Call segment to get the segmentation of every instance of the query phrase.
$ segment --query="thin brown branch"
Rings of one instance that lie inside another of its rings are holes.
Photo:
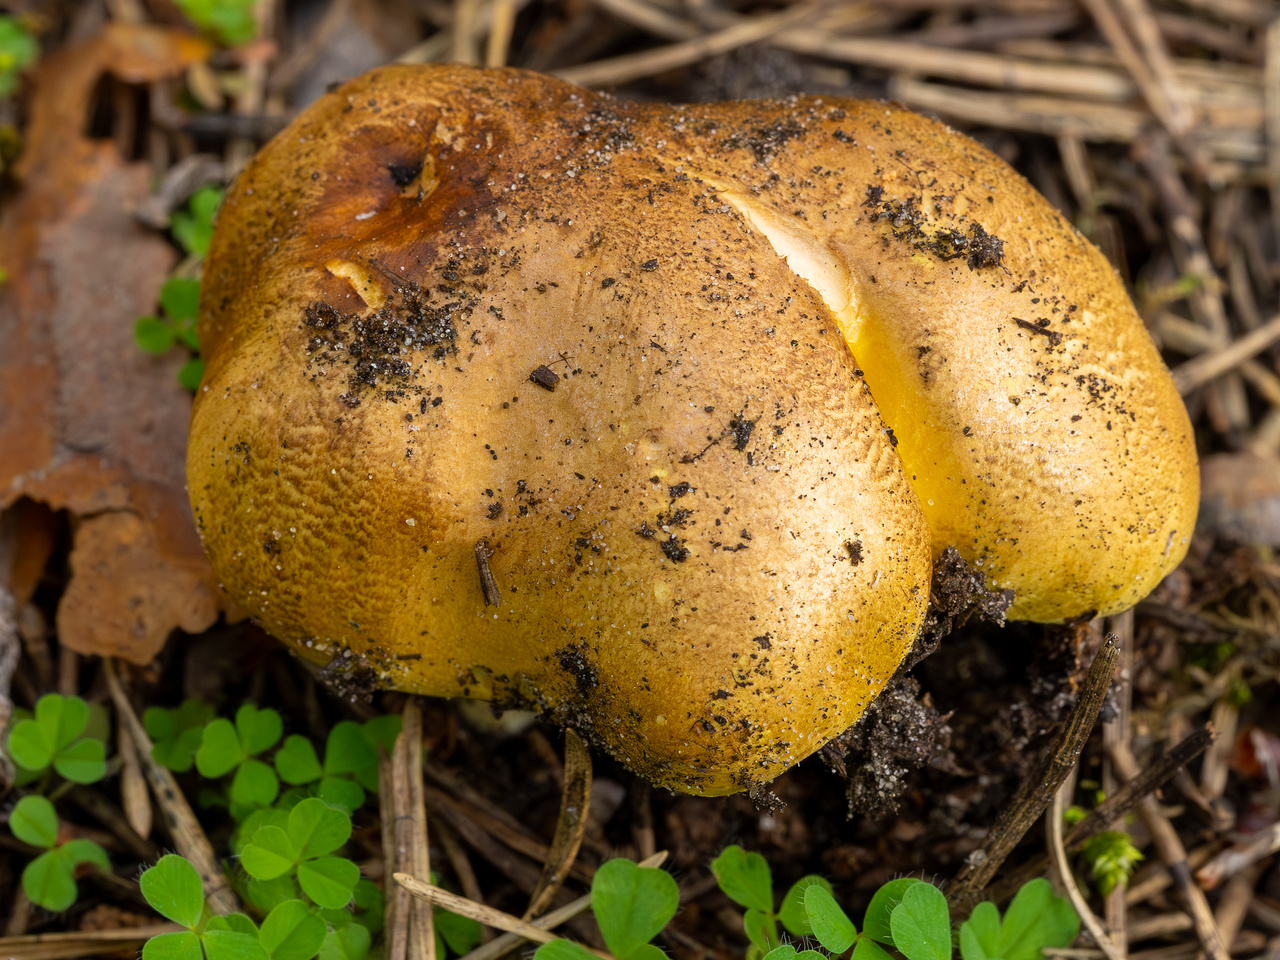
[[[1209,726],[1198,730],[1164,752],[1143,770],[1139,776],[1125,784],[1068,831],[1064,839],[1065,847],[1071,851],[1078,849],[1090,837],[1108,828],[1110,824],[1124,815],[1143,798],[1150,795],[1171,779],[1176,772],[1205,750],[1214,739],[1214,731]],[[1048,854],[1042,854],[1017,869],[1007,872],[988,889],[991,899],[1001,902],[1010,897],[1027,881],[1044,873],[1049,865]]]
[[[971,855],[950,885],[948,891],[952,915],[967,915],[1015,846],[1050,804],[1062,783],[1075,765],[1093,727],[1111,681],[1118,657],[1118,651],[1114,637],[1107,637],[1099,650],[1082,685],[1078,699],[1057,738],[1025,780],[1018,794],[1001,812],[982,847]]]
[[[0,955],[13,960],[70,960],[74,958],[116,954],[123,950],[137,949],[151,937],[182,930],[179,925],[172,923],[160,923],[147,926],[100,931],[45,933],[6,937],[0,938]]]
[[[1164,815],[1153,797],[1147,796],[1140,803],[1138,808],[1161,856],[1188,906],[1202,947],[1211,960],[1227,960],[1228,955],[1203,891],[1194,880],[1187,862],[1187,853],[1174,827]],[[1119,775],[1126,780],[1133,780],[1140,772],[1127,744],[1113,745],[1110,754]]]

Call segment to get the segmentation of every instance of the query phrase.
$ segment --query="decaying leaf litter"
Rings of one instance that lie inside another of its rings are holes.
[[[821,871],[856,909],[884,879],[908,873],[969,881],[1044,808],[1111,797],[1111,828],[1127,830],[1147,858],[1128,888],[1091,903],[1106,950],[1160,959],[1273,954],[1280,944],[1280,877],[1271,858],[1280,841],[1280,721],[1274,708],[1280,618],[1280,318],[1275,318],[1280,267],[1280,5],[1264,0],[1000,0],[984,4],[923,0],[767,7],[625,0],[586,2],[324,0],[256,3],[253,33],[228,44],[197,36],[171,3],[113,0],[66,6],[8,3],[38,34],[45,51],[0,115],[21,138],[22,152],[4,175],[0,312],[8,346],[0,356],[0,471],[6,480],[0,534],[7,597],[0,611],[13,704],[29,708],[48,690],[115,705],[109,754],[120,759],[118,776],[74,791],[61,807],[68,833],[98,840],[111,855],[114,874],[85,876],[77,906],[57,917],[26,904],[18,878],[29,855],[7,836],[0,884],[13,908],[0,947],[13,956],[70,957],[137,945],[157,922],[137,893],[138,866],[174,847],[194,861],[224,847],[230,824],[214,814],[183,815],[177,789],[147,764],[135,712],[195,695],[230,713],[245,699],[280,708],[293,730],[322,740],[334,721],[402,709],[403,697],[339,698],[225,604],[199,551],[183,493],[182,464],[189,400],[175,378],[180,351],[150,357],[132,342],[135,318],[153,313],[165,277],[192,267],[161,227],[197,188],[234,174],[255,148],[327,85],[391,60],[516,64],[633,97],[690,100],[817,94],[890,97],[961,127],[1014,164],[1104,252],[1127,280],[1191,410],[1204,460],[1204,515],[1188,561],[1134,611],[1098,624],[996,627],[942,601],[956,593],[954,580],[935,583],[935,619],[955,627],[862,726],[758,795],[713,801],[660,793],[596,756],[587,817],[571,831],[560,814],[584,761],[556,730],[537,726],[503,737],[472,708],[422,703],[423,779],[404,748],[384,760],[381,817],[361,812],[349,851],[371,879],[427,870],[410,839],[378,827],[389,820],[430,833],[430,863],[455,890],[519,917],[534,893],[549,904],[571,901],[607,856],[649,857],[665,849],[681,883],[682,910],[662,942],[675,956],[742,955],[741,923],[706,866],[731,841],[765,853],[779,879]],[[1071,718],[1101,688],[1088,669],[1110,633],[1119,664],[1094,733],[1059,797],[1017,793],[1031,772],[1069,766]],[[428,936],[430,914],[401,897],[389,907],[388,945],[398,957]],[[1020,863],[1039,870],[1057,844],[1032,828],[989,889],[1007,896]],[[593,943],[591,924],[573,922],[572,936]]]

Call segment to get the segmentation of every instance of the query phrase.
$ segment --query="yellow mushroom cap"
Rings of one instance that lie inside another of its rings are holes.
[[[1116,613],[1146,596],[1185,556],[1197,512],[1199,476],[1193,435],[1184,406],[1117,274],[1100,253],[1018,174],[975,143],[940,124],[882,103],[828,103],[791,151],[780,149],[768,165],[768,178],[720,150],[699,151],[693,161],[826,299],[862,368],[928,519],[935,560],[950,545],[987,577],[990,587],[1015,591],[1009,618],[1052,621]],[[758,104],[730,107],[732,124],[762,130]]]
[[[268,629],[307,656],[407,691],[537,705],[578,728],[656,784],[696,793],[723,794],[766,782],[852,724],[890,678],[914,640],[927,604],[931,553],[952,542],[1002,586],[1014,585],[1023,615],[1063,617],[1134,601],[1178,558],[1194,504],[1194,478],[1141,494],[1097,474],[1127,449],[1194,466],[1185,416],[1113,273],[1015,174],[954,132],[883,105],[812,100],[678,107],[626,104],[518,70],[387,67],[324,96],[259,153],[227,195],[206,267],[199,324],[207,371],[194,411],[188,468],[192,502],[205,546],[228,591]],[[911,193],[888,172],[929,165],[936,181],[992,184],[1028,207],[1029,233],[958,188],[915,224],[929,240],[902,236],[891,205]],[[1010,322],[1010,308],[1051,292],[1076,304],[1085,334],[1070,356],[1113,389],[1091,405],[1044,335]],[[1006,244],[999,263],[944,257],[935,234],[979,223]],[[1009,538],[1026,515],[1073,518],[1063,493],[1113,511],[1112,526],[1080,508],[1081,529]],[[996,522],[993,494],[976,481],[1009,469],[1014,519]],[[1070,401],[1080,405],[1079,438],[1041,435]],[[1035,578],[1069,569],[1069,600],[1057,603]],[[1100,435],[1101,409],[1120,404],[1136,416]],[[1112,590],[1084,580],[1088,567],[1131,578]],[[1059,251],[1090,267],[1043,279]],[[993,333],[979,344],[972,312],[985,298]],[[1151,509],[1140,524],[1123,512],[1144,495]],[[977,361],[998,348],[1010,355],[992,372]],[[1050,559],[1034,559],[1029,540],[1051,541]],[[1080,562],[1101,531],[1112,539]],[[1057,391],[1034,400],[1031,382]]]

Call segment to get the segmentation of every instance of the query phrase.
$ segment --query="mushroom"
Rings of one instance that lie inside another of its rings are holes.
[[[884,103],[815,99],[673,107],[626,103],[518,70],[396,66],[377,70],[320,99],[259,153],[228,194],[206,265],[200,326],[207,371],[194,411],[188,468],[193,507],[205,546],[227,590],[268,629],[307,657],[387,688],[541,706],[661,786],[713,796],[765,783],[854,723],[910,650],[926,610],[932,559],[952,545],[997,588],[1015,591],[1011,615],[1051,621],[1121,610],[1145,595],[1185,553],[1197,502],[1196,459],[1187,415],[1114,270],[1025,181],[978,145],[941,125]]]

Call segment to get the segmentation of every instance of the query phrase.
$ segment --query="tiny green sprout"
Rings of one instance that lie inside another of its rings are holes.
[[[359,868],[349,860],[329,855],[344,845],[351,834],[351,818],[345,809],[331,807],[318,798],[307,798],[298,803],[289,813],[285,825],[268,824],[259,828],[248,845],[241,851],[241,862],[246,872],[255,879],[269,882],[294,874],[303,893],[319,906],[330,909],[341,909],[351,901],[359,876]]]
[[[778,946],[781,941],[777,925],[779,921],[792,936],[801,937],[813,935],[804,906],[805,892],[809,886],[818,885],[830,892],[830,885],[824,878],[809,874],[793,884],[784,897],[780,908],[775,913],[771,872],[767,862],[760,854],[746,851],[736,845],[729,845],[710,866],[722,891],[745,909],[743,921],[745,932],[751,944],[747,960],[756,960]]]
[[[270,708],[260,710],[252,704],[245,703],[237,712],[235,724],[224,718],[215,719],[204,726],[201,744],[196,754],[196,767],[201,775],[210,779],[216,779],[234,772],[230,790],[232,813],[241,819],[255,808],[271,805],[279,794],[279,782],[273,768],[255,757],[276,745],[283,732],[283,724],[279,714]]]
[[[9,15],[0,15],[0,98],[8,98],[15,92],[20,72],[35,63],[40,53],[39,45],[35,38],[19,19]]]
[[[173,772],[180,773],[188,772],[194,764],[196,754],[202,742],[204,726],[215,717],[212,705],[193,699],[186,699],[176,710],[153,706],[146,709],[143,716],[144,726],[153,743],[152,756],[154,760]]]
[[[51,802],[44,797],[32,795],[18,801],[9,817],[10,829],[18,839],[44,851],[28,864],[22,874],[23,888],[31,902],[54,912],[66,911],[77,898],[76,871],[82,865],[89,865],[105,872],[111,871],[107,853],[97,844],[85,839],[73,839],[60,844],[57,814]]]
[[[178,6],[186,17],[201,30],[213,36],[227,46],[241,46],[250,42],[255,36],[256,28],[253,16],[254,0],[177,0]]]
[[[144,898],[160,915],[186,929],[153,937],[143,945],[142,960],[236,960],[276,960],[261,941],[258,929],[251,919],[244,915],[214,916],[208,908],[198,872],[185,858],[171,854],[163,857],[140,876],[139,885]],[[273,920],[269,914],[264,924]],[[301,960],[295,955],[288,960]]]
[[[1126,887],[1138,862],[1144,859],[1143,855],[1133,844],[1129,834],[1116,831],[1105,831],[1090,837],[1083,847],[1083,856],[1090,865],[1091,874],[1103,896],[1108,895],[1117,887]]]
[[[1047,880],[1037,879],[1029,882],[1020,889],[1002,918],[996,906],[987,900],[977,905],[971,917],[960,926],[959,944],[962,960],[1040,960],[1042,949],[1068,946],[1078,934],[1080,921],[1069,901],[1054,895]]]
[[[281,781],[295,787],[305,787],[331,805],[344,807],[352,812],[365,803],[366,792],[376,792],[378,787],[378,747],[389,753],[399,729],[399,715],[374,717],[362,724],[342,720],[332,728],[327,739],[323,763],[309,740],[297,735],[289,736],[275,756],[275,767]]]
[[[203,257],[207,252],[212,236],[214,219],[225,192],[221,187],[205,186],[196,191],[188,202],[186,210],[175,211],[170,218],[170,226],[175,238],[188,254]]]
[[[189,391],[193,392],[198,389],[203,379],[204,371],[204,360],[198,356],[193,356],[178,369],[177,378],[180,386]]]
[[[51,768],[66,780],[82,784],[90,784],[102,779],[106,772],[105,745],[101,740],[84,735],[90,720],[90,708],[80,697],[66,697],[50,693],[40,698],[36,705],[34,716],[17,722],[10,733],[8,744],[9,754],[17,765],[32,774],[41,775]]]
[[[157,355],[165,354],[178,343],[197,354],[187,360],[179,370],[177,377],[183,387],[193,391],[198,388],[203,372],[203,361],[198,355],[200,346],[196,329],[200,283],[196,279],[184,277],[171,277],[161,286],[160,301],[164,316],[159,317],[151,315],[140,317],[135,321],[134,336],[136,345],[144,351]]]

